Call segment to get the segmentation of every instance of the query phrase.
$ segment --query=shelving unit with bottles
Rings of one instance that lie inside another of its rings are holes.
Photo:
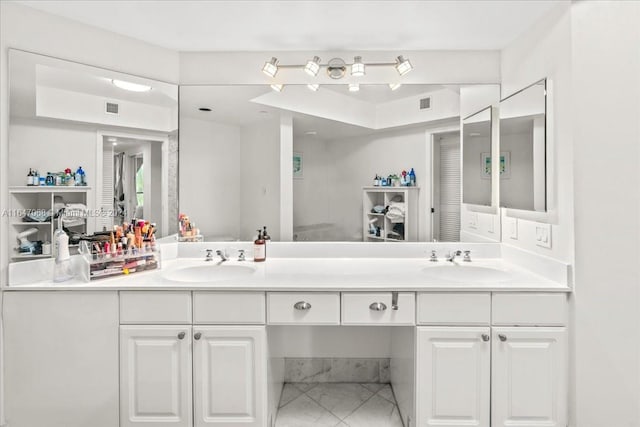
[[[10,261],[14,262],[44,258],[49,258],[53,256],[53,249],[50,254],[23,254],[18,251],[20,244],[17,236],[30,228],[35,228],[39,231],[27,237],[31,241],[51,242],[53,248],[53,234],[57,226],[57,221],[52,216],[50,220],[41,222],[25,220],[25,214],[34,210],[45,212],[53,212],[55,196],[62,196],[64,203],[81,203],[87,206],[88,198],[91,188],[86,186],[16,186],[9,188],[10,201],[8,210],[2,214],[9,217],[9,245]],[[68,228],[76,233],[87,233],[87,220],[81,225]]]
[[[363,187],[363,241],[373,242],[374,241],[418,241],[418,207],[419,187]],[[403,225],[403,234],[396,234],[399,227],[393,228],[398,223],[393,223],[384,212],[380,213],[374,211],[374,206],[388,207],[392,201],[399,201],[404,202],[405,212],[404,220],[401,224]],[[380,228],[380,236],[370,233],[370,221],[375,220],[373,225]]]

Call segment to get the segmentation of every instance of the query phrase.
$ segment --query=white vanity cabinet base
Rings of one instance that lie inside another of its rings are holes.
[[[120,427],[164,426],[179,427],[192,427],[192,408],[191,393],[192,381],[191,326],[150,326],[120,326],[120,333],[120,412]]]
[[[567,335],[565,327],[494,327],[492,339],[492,427],[565,427],[567,423]]]
[[[483,427],[490,427],[490,409],[491,359],[490,327],[417,327],[417,352],[418,356],[416,377],[417,381],[416,426],[421,427],[441,426],[454,427],[472,426]]]
[[[194,336],[201,336],[193,343],[194,355],[194,427],[211,426],[263,427],[267,401],[266,378],[266,332],[264,326],[194,326]]]

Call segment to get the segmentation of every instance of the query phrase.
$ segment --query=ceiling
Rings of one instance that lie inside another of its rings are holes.
[[[115,1],[40,0],[17,2],[31,7],[177,51],[361,50],[437,50],[441,49],[464,50],[498,50],[503,48],[558,4],[567,0],[507,0],[338,1],[210,1],[174,0]]]

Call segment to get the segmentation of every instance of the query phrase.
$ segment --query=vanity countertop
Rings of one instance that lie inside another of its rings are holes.
[[[232,260],[221,263],[217,260],[206,262],[201,258],[178,258],[162,262],[162,269],[86,282],[76,279],[62,283],[43,281],[5,287],[4,291],[19,290],[201,290],[226,291],[427,291],[570,292],[571,288],[565,283],[557,282],[500,259],[481,259],[471,262],[456,261],[452,263],[441,259],[436,263],[424,258],[389,259],[385,258],[270,258],[265,262],[257,263],[250,260],[241,262]]]

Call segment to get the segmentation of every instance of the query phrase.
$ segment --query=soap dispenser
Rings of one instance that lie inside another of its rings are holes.
[[[64,210],[62,210],[59,215],[58,220],[58,227],[54,234],[55,255],[54,272],[53,282],[62,282],[73,278],[73,273],[69,251],[69,245],[68,247],[69,238],[62,228],[62,219],[64,214]]]
[[[254,243],[254,262],[262,262],[266,260],[266,243],[262,235],[262,230],[258,229],[258,236]]]

